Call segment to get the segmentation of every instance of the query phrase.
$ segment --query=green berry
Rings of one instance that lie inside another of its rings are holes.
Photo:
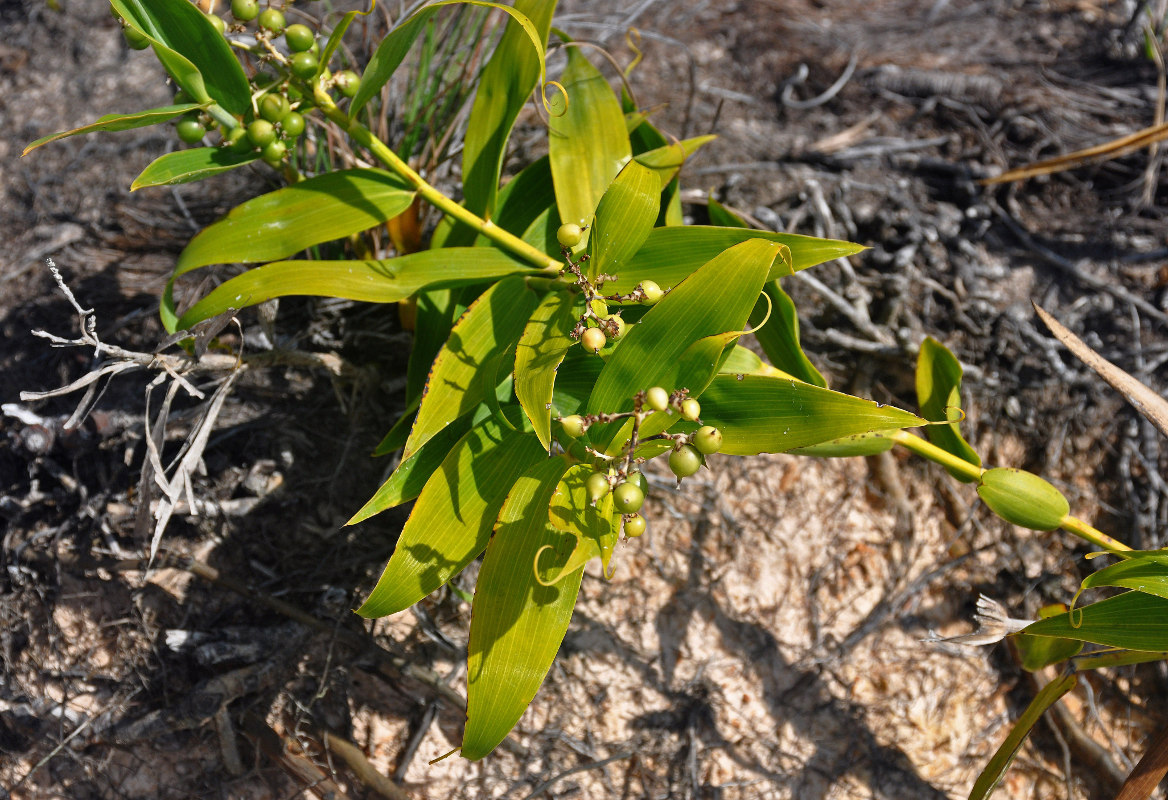
[[[681,413],[684,419],[691,421],[696,421],[700,418],[701,408],[699,402],[695,399],[691,398],[687,398],[681,402]]]
[[[290,60],[290,68],[293,74],[302,79],[310,79],[316,76],[318,68],[318,61],[316,56],[309,52],[300,52],[293,55]]]
[[[626,482],[635,485],[644,493],[648,493],[649,488],[647,480],[643,474],[639,472],[631,472],[627,477]]]
[[[176,124],[176,132],[181,141],[187,144],[195,144],[201,141],[206,133],[206,129],[199,121],[196,117],[185,117]]]
[[[579,225],[572,223],[566,223],[561,225],[557,232],[557,240],[562,247],[567,248],[575,247],[581,241],[582,235],[582,230]]]
[[[261,155],[262,159],[271,166],[276,167],[281,164],[287,151],[287,146],[281,141],[275,140],[263,148]]]
[[[259,103],[259,113],[262,118],[274,123],[283,119],[283,117],[289,113],[289,103],[286,97],[279,94],[270,93],[263,96]]]
[[[305,121],[302,115],[293,111],[289,111],[279,123],[286,137],[294,138],[299,137],[305,131]]]
[[[613,491],[614,505],[618,512],[625,514],[635,513],[642,507],[645,497],[644,493],[635,483],[625,482],[617,486]]]
[[[663,387],[655,386],[646,391],[646,400],[650,408],[658,412],[663,412],[667,410],[669,403],[669,394]]]
[[[231,9],[233,17],[240,22],[247,22],[256,18],[259,14],[259,5],[258,0],[232,0],[231,5]]]
[[[259,14],[258,19],[258,24],[260,28],[268,31],[271,35],[276,36],[280,35],[284,30],[286,22],[284,14],[280,11],[269,7]]]
[[[590,501],[594,503],[598,501],[608,494],[610,487],[607,476],[599,471],[589,476],[586,482],[586,489]]]
[[[583,435],[586,429],[585,420],[580,415],[570,415],[561,419],[560,421],[566,434],[573,438],[578,438]]]
[[[227,147],[232,153],[242,154],[251,151],[254,147],[243,126],[239,126],[229,129],[220,129],[222,139],[221,144]]]
[[[679,478],[689,477],[697,472],[703,464],[702,456],[698,450],[691,445],[682,445],[680,448],[671,452],[668,461],[671,471]]]
[[[615,330],[613,333],[613,338],[616,339],[623,337],[627,330],[627,326],[620,315],[614,315],[608,319],[615,326]]]
[[[721,449],[723,438],[721,433],[717,428],[708,425],[700,428],[693,434],[692,441],[693,445],[704,455],[710,455],[719,452]]]
[[[637,514],[628,515],[624,520],[624,530],[627,537],[636,538],[642,535],[646,529],[646,521],[641,515]]]
[[[343,96],[352,98],[356,93],[360,83],[360,78],[356,73],[351,70],[345,70],[336,74],[333,80],[334,85]]]
[[[583,347],[590,352],[597,353],[606,345],[607,340],[603,332],[598,328],[588,328],[581,335],[580,340]]]
[[[206,14],[208,20],[220,35],[226,33],[226,24],[222,18],[214,14]]]
[[[247,136],[255,147],[263,148],[270,144],[276,140],[276,132],[272,123],[266,120],[260,119],[251,122],[247,127]]]
[[[134,28],[127,26],[123,28],[123,35],[129,47],[135,50],[143,50],[150,46],[151,42],[149,38]]]
[[[640,284],[641,290],[644,296],[644,302],[651,305],[658,302],[664,296],[664,292],[656,282],[647,279]]]
[[[285,41],[290,51],[297,52],[309,51],[315,42],[315,36],[312,30],[308,26],[301,24],[294,24],[287,27],[284,32]]]

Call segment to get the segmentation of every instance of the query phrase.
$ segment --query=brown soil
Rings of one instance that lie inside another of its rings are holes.
[[[376,797],[326,734],[353,742],[371,765],[417,797],[962,798],[1036,688],[1005,645],[983,649],[923,643],[925,636],[966,633],[979,591],[1024,617],[1075,592],[1088,549],[1061,533],[1039,534],[996,523],[968,488],[913,460],[722,459],[683,496],[658,474],[648,535],[618,552],[619,571],[608,583],[590,569],[561,655],[509,746],[481,762],[430,761],[458,745],[462,720],[418,669],[463,692],[468,605],[446,590],[400,616],[364,625],[350,612],[383,566],[404,516],[395,511],[351,529],[342,524],[376,487],[388,466],[366,456],[399,413],[408,340],[392,310],[325,301],[283,301],[274,331],[281,348],[342,356],[354,369],[342,377],[296,365],[249,371],[232,390],[192,488],[205,513],[176,515],[165,533],[163,569],[141,570],[151,527],[137,524],[146,373],[113,378],[80,431],[63,429],[77,397],[19,404],[18,392],[62,386],[94,367],[91,350],[51,348],[30,329],[75,336],[76,316],[42,266],[51,256],[106,341],[150,353],[162,337],[155,303],[176,255],[193,232],[267,184],[258,169],[172,190],[126,191],[139,169],[174,144],[163,128],[65,140],[18,159],[26,142],[106,113],[160,105],[169,97],[151,57],[127,51],[107,10],[97,0],[67,0],[62,14],[29,0],[0,4],[0,226],[8,238],[0,260],[0,372],[0,516],[6,522],[0,564],[0,793],[25,798]],[[625,63],[624,30],[639,27],[645,58],[632,79],[643,107],[668,102],[659,123],[682,138],[713,130],[721,136],[687,167],[688,214],[703,221],[707,192],[775,228],[861,241],[872,248],[787,286],[803,313],[805,345],[835,386],[911,408],[914,352],[926,334],[942,340],[967,364],[967,431],[988,463],[1030,468],[1055,480],[1080,514],[1138,547],[1163,546],[1168,523],[1168,452],[1151,427],[1047,336],[1028,306],[1036,299],[1110,359],[1164,393],[1168,359],[1167,183],[1146,152],[1005,188],[981,188],[978,177],[1108,140],[1153,123],[1157,74],[1128,24],[1136,3],[879,0],[875,2],[564,0],[559,25],[575,37],[601,40]],[[1164,671],[1150,667],[1090,676],[1053,726],[1042,724],[1005,781],[1008,797],[1106,797],[1163,721]],[[181,404],[163,456],[175,454],[202,406]],[[1076,733],[1098,743],[1114,771],[1089,761]],[[835,97],[799,108],[826,90],[855,63]],[[246,337],[262,327],[244,314]]]

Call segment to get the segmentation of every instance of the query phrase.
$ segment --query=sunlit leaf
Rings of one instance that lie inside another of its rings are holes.
[[[796,306],[776,280],[765,285],[763,290],[768,298],[760,298],[751,316],[751,324],[755,327],[752,332],[773,365],[779,369],[807,383],[826,388],[826,380],[806,355],[800,344],[799,322]]]
[[[175,151],[161,156],[146,167],[137,177],[131,185],[131,191],[143,188],[167,185],[175,185],[204,179],[253,162],[260,157],[258,152],[236,153],[221,147],[202,147]]]
[[[658,214],[661,186],[655,172],[631,160],[620,172],[605,192],[597,208],[593,232],[589,241],[591,258],[586,267],[588,276],[593,279],[600,274],[618,275],[625,263],[639,248],[651,231]]]
[[[918,401],[923,417],[931,421],[948,421],[960,414],[961,404],[960,386],[963,372],[960,363],[944,346],[928,336],[921,344],[916,371],[916,386]],[[981,466],[981,459],[961,435],[957,421],[951,421],[946,424],[928,426],[925,431],[929,440],[949,453],[976,466]],[[949,468],[950,474],[956,479],[967,482],[971,480],[969,476]]]
[[[551,435],[550,431],[551,405],[557,370],[567,351],[576,342],[568,335],[578,321],[574,307],[575,295],[562,291],[553,291],[546,296],[532,315],[524,329],[516,349],[515,362],[515,393],[543,446],[550,449]]]
[[[665,186],[675,177],[685,161],[704,145],[716,139],[716,135],[704,135],[667,144],[655,149],[640,153],[635,156],[635,161],[655,172],[659,179],[661,186]]]
[[[1082,583],[1082,589],[1109,586],[1131,589],[1168,599],[1168,555],[1157,551],[1155,555],[1137,555],[1104,568],[1088,576]]]
[[[38,139],[25,147],[21,154],[25,155],[44,144],[67,137],[95,132],[115,132],[158,124],[171,120],[188,112],[202,108],[200,104],[177,104],[126,114],[107,114],[92,123],[73,129],[52,134]]]
[[[562,641],[572,615],[583,570],[576,569],[551,587],[536,581],[535,566],[537,556],[546,568],[562,570],[575,546],[577,537],[556,530],[548,521],[548,507],[557,484],[569,464],[562,457],[538,463],[516,482],[502,509],[484,557],[475,590],[467,656],[467,719],[461,752],[466,759],[477,760],[493,750],[512,729],[538,691]]]
[[[1139,591],[1130,591],[1114,597],[1079,608],[1073,608],[1067,613],[1033,623],[1024,629],[1025,633],[1037,636],[1051,636],[1084,641],[1109,646],[1144,651],[1168,651],[1168,599]]]
[[[573,570],[582,565],[589,556],[600,555],[604,571],[607,576],[611,557],[619,532],[619,515],[615,515],[611,492],[594,505],[589,501],[586,482],[593,470],[588,464],[577,464],[565,473],[551,501],[549,512],[552,527],[580,538],[581,543],[568,559],[566,566],[554,576],[548,574],[551,570],[551,559],[541,559],[537,565],[544,580],[560,580],[567,570]]]
[[[817,457],[851,457],[875,455],[889,450],[896,444],[885,435],[877,432],[873,433],[855,434],[819,444],[789,450],[790,454]]]

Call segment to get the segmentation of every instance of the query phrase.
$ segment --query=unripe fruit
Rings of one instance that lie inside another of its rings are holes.
[[[699,420],[701,409],[699,402],[693,398],[687,398],[681,402],[681,413],[684,419],[691,421]]]
[[[582,235],[582,230],[580,226],[574,223],[564,223],[557,231],[557,240],[562,247],[569,248],[575,247],[581,241]]]
[[[646,303],[651,305],[656,303],[664,296],[664,292],[656,282],[649,280],[641,282],[641,288]]]
[[[648,493],[649,488],[647,480],[643,474],[639,472],[631,472],[627,477],[626,482],[635,485],[644,493]]]
[[[570,415],[561,419],[560,421],[566,434],[573,438],[579,438],[585,433],[585,420],[579,415]]]
[[[698,450],[691,445],[682,445],[682,447],[670,453],[668,460],[671,471],[679,478],[689,477],[697,472],[703,464],[702,457]]]
[[[623,482],[613,490],[614,505],[618,512],[624,514],[637,512],[642,506],[645,496],[643,491],[636,485],[630,482]]]
[[[123,30],[124,37],[129,47],[135,50],[143,50],[150,46],[151,43],[148,37],[131,27],[127,26]]]
[[[1060,527],[1063,519],[1069,512],[1069,503],[1059,490],[1039,476],[1021,470],[1009,468],[994,468],[982,473],[977,490],[978,495],[995,514],[1010,523],[1035,530],[1048,531]]]
[[[704,455],[710,455],[719,452],[721,449],[723,438],[721,433],[717,428],[708,425],[700,428],[693,434],[693,445]]]
[[[188,144],[194,144],[200,142],[207,131],[197,118],[187,117],[179,121],[176,126],[176,132],[181,141]]]
[[[315,36],[311,28],[306,25],[300,24],[294,24],[287,27],[284,32],[285,41],[290,51],[295,52],[301,52],[310,50],[315,42]]]
[[[590,501],[594,503],[598,501],[608,494],[610,487],[607,476],[605,474],[597,472],[590,475],[586,482],[586,489]]]
[[[274,123],[283,119],[283,117],[289,113],[289,103],[286,97],[279,94],[267,94],[259,101],[259,113],[262,118]]]
[[[222,139],[221,144],[227,147],[231,152],[240,154],[245,153],[253,149],[253,145],[247,135],[246,129],[240,125],[232,129],[221,128],[220,131]]]
[[[345,70],[336,74],[334,78],[334,85],[343,96],[352,98],[356,93],[360,83],[360,78],[356,73],[351,70]]]
[[[663,387],[655,386],[646,391],[646,401],[650,408],[658,412],[663,412],[667,410],[669,403],[669,394]]]
[[[609,320],[613,325],[615,329],[613,333],[613,339],[623,337],[627,329],[627,326],[620,315],[615,315],[609,318]]]
[[[274,167],[279,166],[282,162],[287,150],[286,146],[282,141],[276,140],[264,147],[261,156],[265,162]]]
[[[318,69],[318,64],[317,57],[309,52],[299,52],[292,56],[289,63],[291,72],[298,77],[306,80],[314,77]]]
[[[588,351],[596,353],[605,346],[607,340],[603,332],[597,328],[588,328],[582,334],[580,340],[583,347]]]
[[[247,135],[254,146],[261,148],[265,147],[276,140],[276,132],[272,123],[266,120],[259,119],[251,122],[247,127]]]
[[[291,110],[280,120],[280,125],[284,133],[287,137],[294,138],[299,137],[305,131],[305,124],[304,117],[300,114]]]
[[[259,27],[267,31],[274,36],[280,35],[284,30],[286,22],[285,15],[280,11],[269,7],[259,14],[258,21]]]
[[[638,514],[634,514],[625,518],[624,523],[624,530],[627,537],[634,538],[641,536],[646,531],[646,522],[644,518]]]
[[[241,22],[247,22],[255,19],[259,12],[259,7],[258,0],[232,0],[231,5],[232,14],[235,19]]]
[[[226,25],[223,19],[217,15],[213,14],[206,14],[208,19],[219,34],[224,34],[226,30]]]

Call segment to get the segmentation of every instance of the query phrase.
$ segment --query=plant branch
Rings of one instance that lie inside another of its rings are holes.
[[[358,143],[366,148],[382,163],[410,183],[422,197],[444,213],[458,221],[469,226],[511,253],[548,272],[558,273],[564,265],[513,234],[476,215],[450,198],[430,184],[367,128],[341,110],[318,83],[314,87],[315,101],[325,116],[339,126]]]

